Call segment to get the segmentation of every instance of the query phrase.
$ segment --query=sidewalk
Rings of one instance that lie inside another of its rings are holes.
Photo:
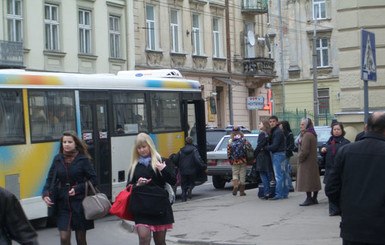
[[[298,204],[304,201],[306,194],[295,192],[290,194],[288,199],[272,201],[257,199],[257,189],[246,190],[247,196],[242,197],[238,196],[234,197],[230,192],[226,195],[203,199],[191,200],[183,203],[177,202],[173,206],[175,220],[174,229],[167,232],[167,244],[184,244],[247,245],[251,244],[264,245],[325,245],[338,245],[342,244],[339,234],[339,227],[340,217],[328,217],[328,201],[322,190],[319,194],[319,204],[301,208]],[[124,226],[132,227],[133,222],[123,222]]]

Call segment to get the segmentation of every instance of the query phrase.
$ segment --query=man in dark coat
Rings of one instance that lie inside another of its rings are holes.
[[[30,223],[26,217],[24,212],[18,200],[15,195],[0,186],[0,244],[4,245],[8,245],[12,244],[11,239],[23,245],[38,245],[37,234]]]
[[[201,158],[197,149],[193,144],[193,138],[189,136],[185,140],[186,145],[182,148],[180,150],[173,160],[176,166],[178,166],[181,175],[182,201],[187,201],[187,195],[191,200],[192,191],[194,184],[195,178],[199,171],[204,171],[207,167],[203,160]]]
[[[340,148],[335,157],[335,166],[331,171],[325,189],[326,195],[335,203],[339,203],[341,211],[341,235],[344,245],[358,245],[385,244],[385,179],[383,176],[385,172],[385,112],[376,112],[369,116],[367,127],[367,131],[361,140],[352,144],[348,144]]]

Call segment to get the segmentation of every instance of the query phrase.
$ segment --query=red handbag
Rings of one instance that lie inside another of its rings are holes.
[[[134,217],[132,213],[130,212],[128,207],[129,207],[130,198],[132,190],[132,185],[128,185],[126,189],[122,191],[116,196],[115,201],[112,206],[109,212],[114,215],[122,219],[133,221],[134,221]]]

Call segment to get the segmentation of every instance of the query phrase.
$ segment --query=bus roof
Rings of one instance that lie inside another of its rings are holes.
[[[122,73],[120,75],[108,74],[88,74],[45,72],[37,72],[13,69],[0,70],[0,88],[52,88],[75,89],[117,89],[126,90],[130,89],[135,90],[153,90],[193,90],[200,91],[200,84],[198,81],[185,79],[180,77],[160,77],[164,73],[155,72],[151,75],[138,77],[134,75],[129,75]],[[149,74],[150,70],[146,70],[146,74]],[[133,71],[139,74],[140,70],[136,71]]]

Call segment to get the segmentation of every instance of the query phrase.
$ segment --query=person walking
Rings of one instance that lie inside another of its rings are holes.
[[[300,126],[300,135],[298,138],[298,142],[299,146],[298,153],[297,179],[296,183],[297,191],[302,192],[306,192],[306,200],[299,206],[307,206],[315,204],[318,204],[317,195],[318,197],[318,191],[321,190],[321,184],[320,180],[318,164],[317,147],[317,135],[314,129],[313,123],[310,118],[302,118]]]
[[[202,159],[197,149],[193,144],[193,138],[189,136],[185,140],[186,145],[176,154],[172,160],[174,161],[175,165],[179,168],[181,176],[181,182],[182,194],[181,198],[183,202],[187,201],[187,196],[190,200],[192,197],[192,190],[194,187],[195,178],[199,171],[203,171],[207,169],[206,165]]]
[[[289,192],[293,192],[294,190],[293,183],[292,185],[291,170],[290,159],[293,155],[294,147],[295,149],[294,140],[294,136],[291,129],[289,122],[284,120],[285,121],[280,121],[279,127],[284,133],[286,145],[285,157],[286,155],[285,164],[285,170],[287,177],[287,182],[289,190]]]
[[[69,245],[71,242],[71,229],[75,230],[77,245],[86,245],[86,231],[94,228],[94,221],[85,219],[84,212],[82,205],[82,201],[85,197],[85,181],[90,180],[95,187],[96,183],[96,174],[91,164],[91,158],[87,151],[86,147],[74,131],[66,131],[61,135],[59,153],[55,156],[51,166],[44,186],[42,195],[45,202],[49,207],[55,205],[57,209],[57,215],[56,219],[58,229],[60,233],[60,237],[61,245]],[[50,192],[53,188],[58,190],[53,203],[52,197]],[[54,188],[50,185],[54,183]]]
[[[264,195],[262,199],[266,200],[270,198],[272,194],[270,190],[270,183],[272,179],[272,174],[273,170],[271,156],[269,152],[261,150],[269,144],[270,131],[270,125],[268,121],[264,120],[259,123],[259,128],[260,132],[258,138],[258,143],[254,153],[256,160],[256,169],[259,173],[262,181],[263,187],[263,193]]]
[[[334,166],[334,162],[335,156],[337,152],[342,146],[350,143],[349,139],[344,138],[345,134],[345,131],[342,123],[338,122],[331,125],[331,136],[325,144],[325,146],[321,148],[321,154],[325,159],[325,171],[323,183],[326,184],[328,180],[330,171]],[[341,214],[339,209],[338,205],[329,200],[329,216],[333,216]]]
[[[12,244],[11,240],[15,241],[22,245],[38,245],[37,234],[36,232],[28,220],[20,203],[16,196],[14,194],[2,187],[0,187],[0,245],[10,245]]]
[[[247,170],[246,149],[246,144],[251,144],[244,138],[244,134],[240,130],[240,126],[233,126],[232,132],[227,148],[227,153],[230,163],[232,166],[233,190],[232,195],[236,196],[239,189],[240,196],[246,196],[245,190],[246,174]]]
[[[331,169],[325,188],[325,193],[331,201],[338,204],[341,212],[340,235],[343,241],[343,245],[374,245],[385,244],[385,182],[383,175],[385,171],[385,113],[377,111],[372,114],[368,117],[366,128],[366,132],[362,139],[356,142],[342,146],[336,153],[334,161],[334,168]]]
[[[132,152],[131,167],[129,172],[127,185],[132,184],[134,193],[136,187],[147,186],[152,190],[157,192],[152,194],[158,195],[161,193],[156,190],[164,191],[166,182],[173,186],[176,184],[175,170],[170,166],[166,165],[165,161],[161,162],[162,158],[156,149],[153,141],[149,135],[145,133],[140,133],[135,137],[134,146]],[[149,210],[138,213],[133,213],[134,216],[135,226],[138,236],[140,245],[150,245],[152,236],[156,245],[165,245],[165,242],[167,230],[173,228],[174,218],[171,203],[167,201],[166,203],[156,203],[153,205],[160,205],[164,211],[160,214],[154,215]],[[130,202],[135,202],[132,196]],[[157,188],[150,188],[152,187],[159,187]]]
[[[286,160],[285,151],[286,147],[284,135],[282,130],[278,126],[278,117],[273,115],[269,119],[269,123],[271,127],[271,137],[270,144],[262,149],[272,153],[272,160],[274,173],[276,182],[276,188],[274,197],[270,198],[270,200],[277,200],[281,199],[288,198],[289,190],[287,184],[287,180],[285,169],[285,158]]]

